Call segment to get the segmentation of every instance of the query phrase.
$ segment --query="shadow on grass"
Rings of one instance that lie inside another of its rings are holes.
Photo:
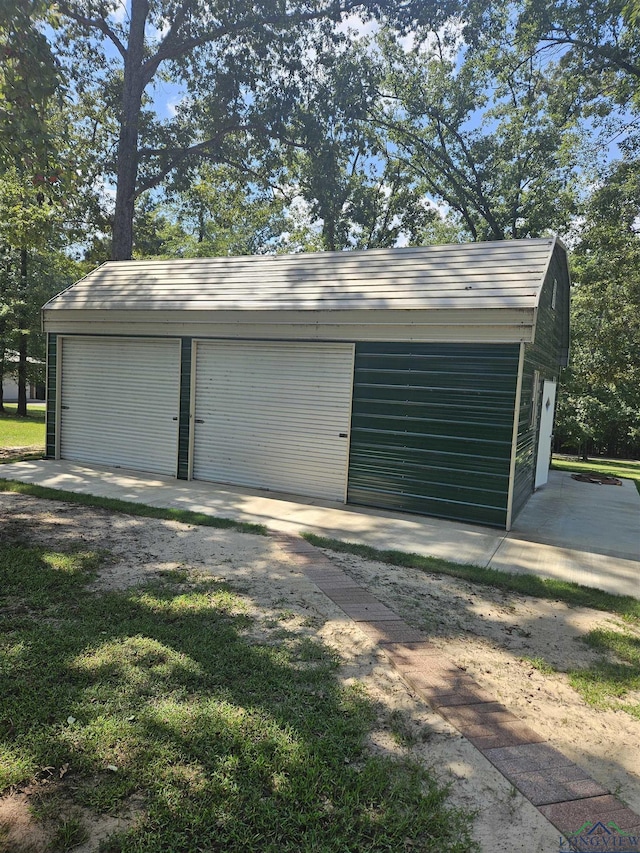
[[[117,812],[132,794],[142,794],[145,804],[138,824],[106,844],[107,851],[279,851],[369,851],[380,850],[471,851],[467,816],[446,806],[446,795],[421,768],[390,758],[370,757],[363,746],[375,711],[360,691],[340,685],[335,656],[321,644],[286,633],[276,645],[251,641],[247,634],[252,622],[227,586],[210,580],[187,584],[182,576],[170,575],[157,584],[125,592],[89,593],[85,587],[95,573],[99,557],[82,551],[60,554],[15,543],[0,547],[3,692],[0,715],[1,789],[45,774],[65,777],[52,788],[55,809],[56,797],[99,811]]]

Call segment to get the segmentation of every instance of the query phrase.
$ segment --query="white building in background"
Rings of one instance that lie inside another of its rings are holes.
[[[18,398],[17,365],[18,353],[5,351],[5,368],[6,372],[2,380],[3,401],[8,403],[17,402]],[[27,358],[29,364],[39,366],[42,377],[42,382],[27,382],[27,398],[28,402],[45,401],[45,385],[44,381],[45,363],[39,359]]]

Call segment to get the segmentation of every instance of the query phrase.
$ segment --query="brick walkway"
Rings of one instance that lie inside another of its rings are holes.
[[[364,589],[316,548],[299,537],[277,535],[278,540],[307,577],[373,640],[377,643],[395,669],[420,696],[466,738],[563,834],[574,834],[584,823],[611,822],[626,833],[640,836],[640,817],[594,780],[582,768],[571,761],[485,691],[468,675],[454,664],[419,631],[408,625],[389,608]]]

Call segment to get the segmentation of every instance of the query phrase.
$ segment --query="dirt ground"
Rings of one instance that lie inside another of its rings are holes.
[[[44,449],[42,445],[32,445],[28,446],[24,446],[4,448],[0,447],[0,462],[5,461],[12,461],[27,456],[35,458],[44,455]],[[0,468],[0,477],[2,473]]]
[[[371,736],[371,748],[387,753],[408,754],[432,769],[439,779],[451,783],[451,802],[476,812],[475,835],[485,853],[551,853],[559,848],[558,832],[470,744],[410,690],[371,641],[297,569],[281,546],[271,538],[110,513],[106,511],[0,492],[0,536],[17,535],[40,544],[61,546],[72,541],[108,551],[111,556],[95,583],[97,589],[124,588],[143,582],[159,571],[180,568],[226,580],[246,601],[256,619],[255,637],[267,636],[274,620],[301,632],[315,635],[338,651],[343,661],[341,678],[361,681],[380,710],[378,724]],[[606,614],[474,586],[463,581],[383,565],[352,556],[329,554],[353,579],[444,648],[447,654],[503,703],[635,810],[640,810],[640,722],[621,711],[601,711],[588,707],[561,674],[543,675],[525,659],[539,657],[562,669],[595,661],[595,655],[579,638],[592,628],[620,626],[617,619]],[[30,819],[28,790],[0,799],[0,818],[11,853],[40,853],[46,849],[46,838]],[[115,826],[93,817],[91,840],[77,850],[81,853],[94,853],[101,838]],[[403,746],[398,745],[398,726],[404,731]]]

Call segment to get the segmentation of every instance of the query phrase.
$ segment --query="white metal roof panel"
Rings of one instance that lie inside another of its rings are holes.
[[[44,312],[62,309],[106,310],[237,311],[322,311],[430,309],[535,308],[556,241],[553,237],[536,239],[347,252],[107,262],[45,304]]]

